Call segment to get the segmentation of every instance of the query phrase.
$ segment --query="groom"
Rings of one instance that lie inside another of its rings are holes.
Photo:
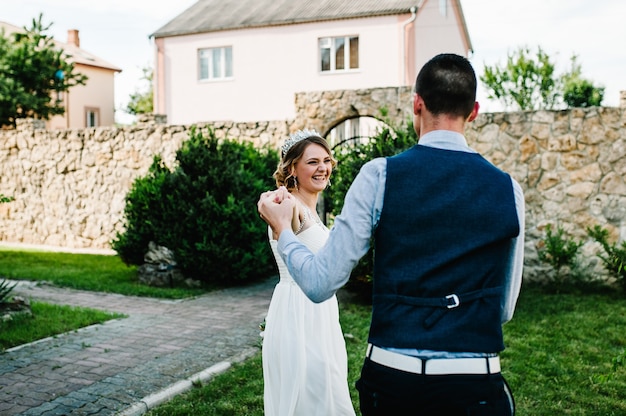
[[[293,277],[311,300],[321,303],[347,282],[352,269],[366,252],[373,235],[375,256],[372,318],[365,360],[357,386],[362,415],[482,415],[505,416],[514,414],[513,398],[500,371],[499,352],[503,350],[502,324],[512,318],[521,283],[524,247],[524,199],[520,184],[468,147],[464,135],[466,123],[476,119],[479,106],[476,100],[476,76],[470,63],[463,57],[452,54],[441,54],[428,61],[417,76],[413,105],[415,130],[420,138],[418,145],[394,157],[375,159],[364,165],[347,194],[342,212],[336,219],[326,245],[314,255],[299,242],[291,230],[293,199],[284,188],[262,194],[258,204],[259,213],[279,236],[278,248]]]

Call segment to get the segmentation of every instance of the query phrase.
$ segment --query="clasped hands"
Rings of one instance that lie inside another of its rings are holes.
[[[261,194],[257,206],[258,212],[260,216],[272,229],[275,235],[279,236],[281,232],[286,229],[290,229],[294,213],[295,199],[283,185],[274,191],[268,191]]]

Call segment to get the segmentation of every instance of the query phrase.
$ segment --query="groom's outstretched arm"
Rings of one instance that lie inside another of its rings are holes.
[[[281,222],[278,243],[278,249],[292,276],[306,295],[314,302],[321,302],[329,298],[348,281],[351,271],[361,258],[369,249],[371,236],[380,216],[384,192],[386,164],[385,159],[376,159],[363,166],[346,195],[342,212],[336,218],[325,246],[314,254],[298,240],[291,229]]]

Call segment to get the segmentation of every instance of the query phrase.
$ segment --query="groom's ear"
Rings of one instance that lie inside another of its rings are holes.
[[[475,102],[474,105],[473,109],[468,118],[467,119],[468,122],[474,121],[478,115],[480,106],[478,102]]]
[[[421,97],[415,92],[413,95],[413,113],[414,115],[418,115],[421,110],[423,103],[423,101]]]

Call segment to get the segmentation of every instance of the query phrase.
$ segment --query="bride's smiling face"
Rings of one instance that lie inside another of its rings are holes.
[[[294,166],[293,176],[297,177],[299,192],[306,192],[317,193],[323,191],[326,187],[332,171],[332,161],[331,157],[323,147],[314,143],[310,143],[305,149],[302,156]]]

